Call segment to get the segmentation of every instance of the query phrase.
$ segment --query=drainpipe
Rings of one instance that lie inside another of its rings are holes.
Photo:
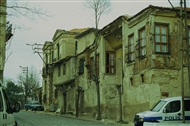
[[[80,93],[82,90],[83,89],[79,86],[77,90],[78,93],[76,101],[76,117],[78,117],[79,109],[78,110],[79,103]]]
[[[120,117],[118,122],[123,122],[122,117],[122,99],[121,94],[122,96],[121,91],[121,84],[117,84],[116,86],[118,90],[119,96],[119,107]]]
[[[63,92],[64,104],[64,114],[66,114],[66,91]]]

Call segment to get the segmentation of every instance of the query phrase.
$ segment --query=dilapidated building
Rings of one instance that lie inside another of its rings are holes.
[[[135,114],[136,113],[144,110],[148,110],[161,98],[176,96],[180,96],[182,91],[181,86],[182,83],[181,78],[181,70],[180,63],[181,58],[180,54],[182,50],[180,46],[181,44],[180,35],[185,35],[184,31],[180,29],[180,24],[178,15],[179,9],[160,7],[150,5],[132,17],[127,20],[125,24],[125,29],[123,33],[124,37],[123,46],[123,57],[125,62],[123,68],[124,72],[123,87],[124,91],[122,96],[123,104],[123,111],[124,119],[132,120]],[[185,95],[189,95],[189,91],[188,76],[187,67],[183,67],[184,75]],[[187,58],[184,58],[183,63],[187,65]],[[190,18],[186,21],[190,24]],[[189,45],[184,44],[184,47],[189,46]],[[184,51],[183,57],[186,56]],[[183,27],[184,30],[184,24]]]
[[[189,46],[186,42],[189,38],[189,36],[185,36],[185,30],[180,30],[180,23],[178,15],[179,11],[179,8],[173,8],[159,7],[150,5],[132,17],[125,15],[120,16],[112,22],[98,31],[93,28],[85,29],[85,31],[77,34],[62,30],[57,30],[53,38],[53,42],[47,42],[44,46],[44,56],[48,62],[45,67],[53,71],[44,76],[43,85],[44,96],[48,95],[48,107],[52,104],[56,105],[64,113],[69,112],[84,113],[95,118],[97,111],[98,101],[97,103],[98,91],[100,94],[100,102],[101,118],[113,119],[119,121],[125,120],[131,122],[135,114],[138,112],[150,109],[160,98],[176,96],[181,95],[182,88],[181,87],[182,80],[184,80],[184,94],[189,96],[188,67],[183,67],[183,71],[184,79],[181,78],[182,71],[181,64],[181,54],[184,58],[183,59],[183,66],[187,66],[189,55],[187,55],[185,51],[182,55],[181,50],[187,50]],[[94,78],[94,74],[96,70],[99,86],[98,90]],[[181,36],[186,39],[183,40],[184,45],[181,49]],[[190,25],[189,14],[188,17],[187,24]],[[94,41],[97,33],[97,41]],[[190,36],[190,27],[188,32]]]

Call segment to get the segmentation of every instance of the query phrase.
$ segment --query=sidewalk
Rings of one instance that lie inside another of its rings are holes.
[[[103,123],[108,125],[121,126],[134,126],[134,124],[132,123],[127,123],[129,124],[123,123],[118,123],[114,120],[103,119],[101,120],[97,120],[93,118],[86,115],[79,115],[77,118],[75,115],[67,114],[62,114],[54,112],[39,111],[35,111],[38,113],[47,114],[49,114],[57,116],[61,116],[67,118],[79,119],[80,120],[90,121]]]

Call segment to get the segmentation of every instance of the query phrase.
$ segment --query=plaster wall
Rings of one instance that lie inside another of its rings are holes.
[[[146,56],[143,60],[136,57],[135,61],[131,63],[126,62],[124,66],[125,76],[123,82],[124,85],[122,98],[123,102],[123,113],[125,120],[132,121],[136,113],[148,110],[156,103],[159,99],[167,97],[180,96],[181,94],[181,72],[179,68],[179,46],[178,44],[179,40],[179,23],[176,18],[174,13],[165,12],[161,11],[162,12],[154,12],[149,17],[145,16],[144,19],[139,22],[133,23],[136,21],[131,21],[131,25],[129,22],[127,28],[125,31],[126,35],[130,35],[130,34],[134,33],[135,43],[138,39],[138,30],[144,26],[146,30]],[[169,28],[170,41],[171,45],[171,54],[164,55],[155,53],[154,42],[154,29],[155,23],[163,23],[168,24]],[[187,79],[184,79],[185,89],[185,95],[189,95],[189,86],[187,83]],[[187,70],[184,70],[185,77],[187,77]],[[126,46],[128,42],[127,38],[125,36]],[[125,49],[124,52],[128,52]]]
[[[78,54],[82,52],[88,47],[93,44],[95,37],[94,32],[92,32],[88,34],[76,40],[78,40],[78,45],[77,52]]]

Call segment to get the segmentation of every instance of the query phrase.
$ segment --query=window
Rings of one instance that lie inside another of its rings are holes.
[[[113,74],[115,74],[116,70],[115,64],[116,66],[115,57],[115,52],[106,52],[106,73]]]
[[[52,63],[54,60],[54,54],[53,50],[51,54],[52,58]]]
[[[168,39],[169,41],[168,29],[168,25],[164,24],[155,24],[155,51],[158,53],[168,53],[169,51],[168,52],[169,48],[168,50],[169,45],[168,42],[169,44]]]
[[[58,42],[57,47],[57,57],[59,61],[60,55],[60,47]]]
[[[138,43],[139,47],[139,51],[138,49],[139,53],[139,57],[145,56],[146,54],[146,33],[145,28],[143,28],[139,30],[139,41]]]
[[[130,78],[131,86],[135,85],[133,83],[133,78]]]
[[[58,89],[55,89],[54,92],[54,97],[57,98],[58,96]]]
[[[134,55],[135,57],[134,52],[134,34],[133,34],[129,36],[128,39],[128,51],[127,55],[128,53],[127,57],[128,61],[126,62],[130,62],[134,61]]]
[[[166,105],[166,112],[169,113],[174,113],[179,111],[181,107],[180,105],[180,101],[173,101],[169,103]]]
[[[3,101],[1,91],[0,92],[0,112],[2,112],[4,107],[3,105]]]
[[[63,63],[63,75],[67,74],[66,73],[66,63]]]
[[[143,84],[144,82],[144,74],[141,74],[141,80]]]
[[[78,48],[78,42],[76,40],[75,45],[75,54],[77,54]]]
[[[96,73],[98,77],[99,74],[99,55],[97,55],[96,58]]]
[[[190,100],[184,100],[185,106],[185,111],[190,111]]]
[[[2,90],[3,96],[4,96],[5,104],[5,108],[6,112],[10,114],[11,112],[12,114],[12,110],[10,106],[10,103],[6,94],[5,90]]]
[[[48,54],[46,52],[46,64],[48,64]]]
[[[85,60],[84,59],[80,59],[79,62],[79,70],[78,74],[83,74],[84,72],[84,62]]]
[[[60,77],[61,73],[61,65],[59,65],[58,68],[58,77]]]

